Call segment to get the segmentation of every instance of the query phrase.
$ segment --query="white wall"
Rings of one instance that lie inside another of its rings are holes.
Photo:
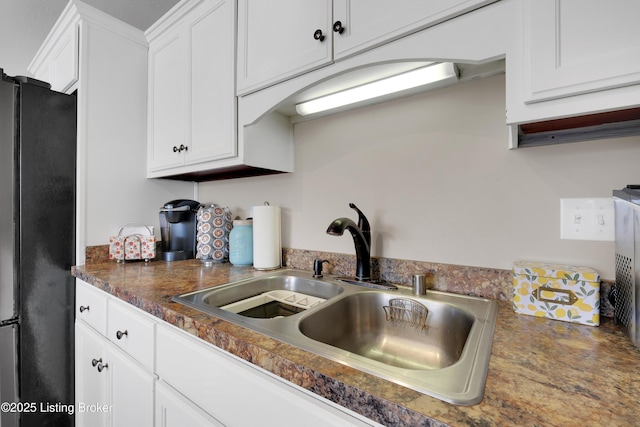
[[[394,258],[505,269],[511,269],[513,260],[522,259],[572,263],[596,268],[605,279],[614,279],[614,242],[560,241],[560,197],[610,197],[612,189],[640,181],[637,173],[640,156],[640,137],[635,137],[514,150],[507,150],[508,133],[505,124],[505,82],[504,75],[470,82],[397,101],[295,125],[296,173],[204,183],[199,186],[200,202],[213,202],[230,207],[234,215],[248,216],[248,207],[266,201],[283,208],[283,247],[347,253],[354,253],[351,236],[333,237],[324,233],[330,222],[339,216],[358,217],[347,205],[353,201],[365,212],[373,228],[373,255]]]
[[[27,67],[68,2],[70,0],[1,0],[0,5],[0,68],[4,68],[4,72],[9,75],[29,75]],[[177,0],[85,0],[84,2],[103,11],[144,31],[179,1]]]

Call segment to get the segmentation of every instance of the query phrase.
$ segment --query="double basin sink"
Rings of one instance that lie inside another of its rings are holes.
[[[472,405],[481,401],[483,397],[497,313],[497,304],[492,300],[429,290],[426,296],[414,296],[409,289],[387,290],[373,290],[331,277],[313,278],[309,271],[283,270],[270,274],[177,296],[173,300],[311,352],[451,403],[462,405]]]

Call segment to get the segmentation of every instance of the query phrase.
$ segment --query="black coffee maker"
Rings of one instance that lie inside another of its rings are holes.
[[[198,201],[179,199],[165,203],[160,210],[161,248],[160,256],[163,261],[173,261],[191,259],[195,257],[196,251],[196,233],[197,221],[196,217],[198,209],[201,205]]]

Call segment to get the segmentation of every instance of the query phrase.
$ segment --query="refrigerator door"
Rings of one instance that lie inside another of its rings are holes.
[[[0,322],[15,319],[17,315],[15,301],[14,258],[14,237],[15,231],[13,219],[14,194],[15,144],[14,140],[15,128],[15,115],[14,98],[15,84],[0,79]]]
[[[18,401],[17,396],[17,349],[16,345],[17,329],[17,325],[9,325],[0,328],[0,403],[8,402],[9,403]],[[18,423],[18,413],[9,411],[0,411],[0,427],[17,427]]]
[[[20,242],[18,251],[19,267],[20,374],[20,396],[22,401],[73,404],[74,364],[73,324],[74,320],[74,280],[70,273],[71,266],[75,263],[75,195],[76,153],[76,97],[51,91],[47,88],[32,84],[20,84],[20,133],[19,164],[20,196],[19,217]],[[21,413],[21,426],[61,426],[72,425],[72,416],[66,413],[38,413]]]

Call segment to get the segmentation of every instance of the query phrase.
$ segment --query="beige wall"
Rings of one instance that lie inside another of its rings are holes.
[[[605,279],[614,279],[614,242],[569,241],[560,239],[560,197],[610,197],[612,189],[640,181],[637,173],[640,156],[640,137],[635,137],[514,150],[507,150],[508,134],[504,119],[505,102],[504,75],[478,81],[474,81],[401,100],[295,125],[296,172],[290,174],[205,183],[199,185],[199,200],[229,206],[235,215],[247,216],[249,207],[267,201],[283,208],[283,246],[292,248],[354,253],[351,236],[333,237],[325,233],[328,224],[338,216],[357,217],[347,204],[354,201],[365,213],[373,226],[372,255],[395,258],[505,269],[510,269],[515,259],[541,260],[586,265],[597,269]]]

